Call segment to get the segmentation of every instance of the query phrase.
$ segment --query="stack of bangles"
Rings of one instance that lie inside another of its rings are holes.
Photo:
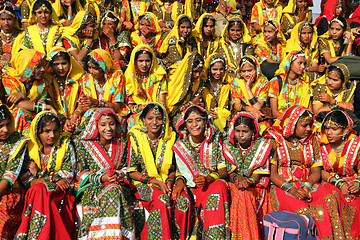
[[[98,107],[108,107],[108,103],[100,100],[98,100]]]
[[[282,189],[286,192],[287,192],[293,187],[294,187],[291,183],[287,182],[283,183],[285,184],[282,184],[280,188]]]
[[[85,49],[90,50],[91,48],[91,46],[87,44],[85,44],[84,47]]]
[[[140,182],[144,184],[150,184],[150,181],[156,177],[151,177],[147,176],[144,174],[143,174],[140,179]]]
[[[166,27],[168,28],[172,28],[171,23],[172,22],[166,22]]]
[[[338,106],[336,101],[335,103],[330,105],[330,107],[332,110],[336,110],[340,108]]]
[[[308,187],[311,191],[312,189],[312,184],[308,182],[304,182],[301,184],[301,188],[306,187]]]
[[[220,177],[220,176],[218,172],[214,172],[208,175],[211,176],[215,181],[221,178]]]
[[[67,18],[67,20],[72,20],[72,16],[70,15],[68,15]]]
[[[237,173],[233,174],[234,175],[230,176],[230,180],[233,184],[235,182],[235,178],[239,176],[239,174],[235,174]],[[249,178],[245,176],[242,177],[244,177],[251,181],[253,186],[254,185],[256,184],[256,181],[253,177],[249,177]]]
[[[360,179],[356,178],[357,179],[353,180],[354,183],[355,181],[356,185],[357,183],[360,188]]]
[[[249,104],[253,105],[257,103],[258,102],[256,97],[254,97],[248,101],[251,103]]]
[[[240,109],[242,111],[246,111],[245,108],[247,105],[242,105]]]
[[[340,178],[334,176],[330,176],[327,180],[327,182],[331,183],[332,184],[338,188],[340,189],[343,184],[347,182],[346,181],[342,179],[338,179]],[[332,181],[331,178],[334,178]]]
[[[177,177],[173,174],[171,175],[169,175],[165,182],[165,184],[172,182],[170,183],[174,184],[175,182],[175,177]]]
[[[43,111],[47,110],[46,109],[46,104],[44,103],[34,103],[33,111],[37,113]]]

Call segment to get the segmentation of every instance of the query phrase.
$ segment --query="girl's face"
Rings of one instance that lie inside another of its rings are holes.
[[[143,53],[139,55],[137,60],[136,61],[136,67],[138,71],[139,72],[143,74],[147,74],[149,72],[151,65],[151,59],[149,55],[150,54]]]
[[[256,75],[256,70],[254,66],[248,63],[245,63],[242,67],[240,71],[241,76],[245,79],[246,82],[251,81],[253,81],[255,79]]]
[[[100,140],[110,141],[115,137],[116,133],[116,122],[114,116],[102,115],[98,121],[97,126]]]
[[[152,108],[146,115],[144,119],[143,117],[143,121],[149,132],[156,136],[160,134],[162,129],[163,121],[163,117],[161,113],[157,114],[154,114],[152,110]]]
[[[5,31],[6,32],[11,32],[13,30],[15,23],[15,18],[5,13],[2,13],[0,16],[0,25],[1,29]]]
[[[219,61],[215,63],[210,67],[210,70],[212,78],[218,81],[220,81],[224,75],[225,71],[225,68],[223,63]]]
[[[308,27],[303,28],[300,33],[300,40],[304,45],[305,43],[305,45],[310,43],[312,39],[313,31],[312,33],[312,29],[309,25]]]
[[[344,134],[347,134],[348,130],[348,128],[345,129],[341,127],[337,126],[333,124],[325,124],[324,126],[324,130],[326,135],[329,142],[330,143],[334,144],[335,143],[340,143],[343,141],[342,138]]]
[[[139,24],[140,24],[139,29],[142,36],[147,36],[151,31],[151,24],[147,19],[143,18],[140,22]]]
[[[0,141],[6,141],[8,139],[12,132],[11,131],[11,121],[10,119],[6,119],[0,122]]]
[[[205,127],[206,121],[205,123],[205,119],[203,119],[197,111],[193,111],[193,112],[189,114],[188,118],[186,120],[186,127],[189,133],[192,137],[199,137],[204,136]]]
[[[290,66],[291,71],[293,71],[297,76],[298,74],[298,76],[303,74],[305,69],[305,57],[301,56],[303,57],[300,57],[295,60],[291,63],[291,68]]]
[[[203,67],[200,67],[195,70],[193,70],[192,75],[192,80],[193,82],[199,78],[203,70]]]
[[[38,64],[34,70],[33,77],[34,80],[41,80],[43,78],[43,74],[45,69],[45,58],[43,58]]]
[[[38,22],[44,25],[48,25],[50,22],[51,12],[46,9],[40,8],[35,11],[35,16]]]
[[[60,130],[59,127],[55,121],[51,121],[51,122],[44,127],[43,127],[42,131],[39,135],[40,142],[42,143],[43,147],[52,147],[59,138],[60,134]]]
[[[104,20],[102,23],[102,28],[109,28],[113,30],[114,32],[116,28],[116,22],[107,20]]]
[[[88,72],[91,74],[94,79],[104,79],[104,76],[105,74],[102,68],[98,65],[96,65],[92,63],[93,64],[89,64],[88,68]]]
[[[179,26],[179,35],[184,38],[186,38],[190,35],[192,28],[190,22],[186,22],[188,21],[181,23]]]
[[[299,9],[306,9],[308,5],[308,0],[296,0],[296,8]]]
[[[331,70],[328,74],[327,83],[327,85],[331,91],[333,91],[340,90],[342,86],[343,85],[340,77],[336,72],[332,71]]]
[[[335,22],[333,22],[330,26],[330,32],[331,38],[334,40],[338,40],[342,38],[340,37],[343,37],[344,30],[339,23]]]
[[[341,16],[343,12],[343,6],[342,1],[338,1],[335,8],[335,16]]]
[[[239,40],[241,36],[241,29],[240,25],[237,24],[232,26],[229,29],[229,37],[232,42],[235,42]]]
[[[296,124],[295,133],[295,137],[299,139],[304,139],[308,137],[311,133],[311,129],[313,124],[313,122],[311,118],[309,118],[305,120],[301,120]]]
[[[244,124],[239,124],[241,125],[236,126],[234,130],[234,135],[237,142],[241,145],[249,145],[251,142],[252,134],[253,134],[250,128]]]
[[[277,37],[277,33],[274,29],[267,25],[264,28],[264,34],[263,32],[265,39],[266,39],[270,42],[274,41]]]
[[[54,58],[56,59],[52,61],[51,66],[54,74],[59,77],[63,77],[67,76],[68,72],[70,68],[70,63],[65,59],[61,57]]]
[[[204,23],[203,27],[203,31],[202,31],[205,36],[208,37],[212,36],[214,34],[215,26],[213,21],[209,20],[205,23]]]
[[[195,10],[199,10],[201,5],[201,0],[194,0],[194,8]]]

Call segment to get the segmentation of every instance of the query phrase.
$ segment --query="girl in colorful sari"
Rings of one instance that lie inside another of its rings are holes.
[[[279,4],[279,0],[261,0],[255,4],[252,10],[252,12],[250,22],[256,33],[257,34],[261,33],[265,23],[270,20],[280,23],[281,20],[283,7]]]
[[[271,20],[265,22],[263,28],[263,32],[258,38],[253,40],[253,44],[255,45],[254,54],[256,56],[260,63],[264,62],[275,63],[280,63],[283,58],[285,54],[286,41],[280,29],[279,23]]]
[[[350,74],[348,69],[345,64],[339,63],[333,63],[327,70],[325,75],[319,79],[319,83],[315,87],[313,95],[313,110],[315,114],[317,114],[323,111],[329,111],[339,109],[347,109],[354,112],[354,95],[356,86],[354,82],[349,80]]]
[[[211,14],[205,13],[199,18],[194,30],[196,43],[197,43],[197,48],[200,55],[205,59],[210,55],[218,50],[219,44],[219,39],[220,38],[215,35],[215,20],[214,18]]]
[[[236,170],[230,174],[230,180],[229,184],[231,196],[230,215],[231,239],[248,240],[256,239],[259,240],[263,238],[260,233],[262,232],[261,227],[261,222],[264,216],[268,211],[268,198],[267,189],[269,170],[269,157],[272,147],[269,140],[258,135],[260,130],[256,116],[250,113],[241,112],[232,119],[231,125],[227,134],[227,138],[223,146],[223,150],[225,158],[231,165],[236,167]]]
[[[347,239],[356,238],[360,238],[360,226],[359,222],[360,216],[360,197],[359,193],[360,187],[360,179],[359,174],[360,164],[359,157],[360,153],[359,149],[360,143],[360,139],[354,130],[351,130],[353,122],[349,116],[344,112],[339,110],[335,110],[327,114],[323,121],[321,132],[321,140],[320,144],[321,150],[321,154],[324,170],[322,170],[322,180],[335,185],[335,187],[328,184],[324,185],[332,191],[337,186],[341,201],[345,204],[342,209],[344,230]]]
[[[83,11],[83,8],[80,2],[80,0],[71,0],[67,1],[55,0],[55,1],[52,5],[55,12],[59,20],[59,22],[62,26],[66,27],[71,25],[72,23],[72,19],[74,19],[76,15],[79,11]]]
[[[187,52],[191,52],[197,49],[196,41],[194,37],[192,32],[192,28],[193,28],[191,19],[186,15],[180,15],[177,19],[175,27],[172,29],[164,39],[160,47],[159,52],[161,56],[163,62],[167,69],[168,69],[174,64],[181,61]]]
[[[3,82],[6,93],[8,95],[7,100],[8,104],[12,107],[10,109],[15,119],[15,129],[24,135],[28,135],[30,125],[37,112],[45,110],[49,110],[57,114],[57,111],[50,105],[45,103],[48,97],[49,82],[43,77],[45,61],[45,55],[32,49],[27,49],[15,54],[11,61],[11,67],[5,67],[6,74],[3,77]]]
[[[173,218],[175,228],[172,229],[171,191],[175,182],[175,161],[172,148],[176,139],[176,135],[169,126],[169,120],[165,109],[161,104],[155,103],[149,103],[142,112],[140,116],[140,125],[135,125],[129,132],[129,149],[127,170],[130,177],[134,180],[137,191],[135,194],[137,199],[141,200],[142,204],[149,213],[149,216],[144,228],[141,233],[140,239],[187,239],[189,233],[190,221],[192,217],[192,202],[188,194],[183,193],[178,197],[174,203],[174,212],[175,218]]]
[[[175,26],[176,26],[177,19],[182,13],[183,15],[183,8],[184,8],[183,4],[178,1],[170,0],[164,0],[162,1],[155,1],[153,4],[153,12],[157,18],[159,22],[160,27],[161,27],[163,32],[167,32],[172,30],[171,29]]]
[[[128,31],[121,31],[121,22],[119,16],[114,12],[108,11],[101,17],[100,22],[100,30],[101,28],[100,36],[93,45],[97,48],[103,49],[110,53],[114,61],[116,69],[123,69],[126,65],[128,61],[130,55],[131,49],[131,40],[130,35]]]
[[[136,121],[139,114],[149,102],[159,102],[165,105],[167,90],[166,72],[163,68],[157,64],[155,55],[147,45],[139,44],[132,52],[130,62],[125,73],[127,101],[131,112],[135,115],[131,119]],[[132,127],[133,123],[129,123],[129,128]]]
[[[196,52],[187,53],[182,61],[178,64],[174,73],[169,76],[168,89],[168,94],[166,100],[166,105],[169,115],[172,126],[175,126],[179,116],[183,111],[192,104],[199,105],[201,102],[201,91],[202,85],[200,77],[204,67],[204,59],[200,54]]]
[[[161,29],[159,25],[158,21],[156,17],[153,13],[149,12],[145,13],[139,17],[137,30],[131,33],[131,43],[134,48],[139,44],[143,44],[147,45],[152,49],[156,56],[157,54],[158,56],[157,47],[157,46],[161,36]]]
[[[96,20],[94,16],[90,12],[86,11],[81,11],[76,14],[71,25],[63,28],[62,41],[64,48],[78,61],[83,61],[87,55],[93,47],[94,38],[97,38],[96,29]]]
[[[273,210],[278,211],[288,210],[295,211],[299,214],[308,214],[315,219],[317,231],[320,239],[345,239],[343,228],[341,223],[340,206],[338,201],[339,195],[335,191],[330,191],[324,186],[318,183],[321,177],[321,168],[322,164],[320,156],[320,148],[318,140],[312,133],[314,120],[312,113],[303,106],[293,106],[284,112],[279,125],[271,127],[265,131],[264,136],[271,139],[271,143],[274,148],[274,154],[270,160],[270,179],[273,184],[270,191],[270,199]]]
[[[125,103],[125,80],[122,71],[114,69],[114,62],[111,56],[107,51],[100,49],[96,49],[88,54],[86,64],[86,68],[88,73],[83,76],[81,80],[81,92],[79,101],[81,113],[88,112],[83,116],[90,117],[93,109],[87,112],[92,107],[98,108],[104,107],[113,109],[121,117],[125,117],[128,113]]]
[[[267,101],[269,89],[269,82],[266,77],[264,77],[261,71],[260,65],[254,56],[249,55],[242,58],[240,62],[240,66],[239,71],[241,77],[234,79],[233,84],[232,82],[231,92],[233,108],[238,112],[243,111],[247,111],[253,113],[259,119],[261,119],[263,115],[261,111]]]
[[[0,237],[3,239],[13,239],[21,221],[21,215],[23,207],[25,191],[16,181],[22,176],[21,172],[23,168],[24,158],[26,147],[27,139],[23,137],[17,132],[15,130],[14,119],[6,105],[0,105],[0,143],[1,147],[0,170],[1,174],[0,189],[0,194],[1,198],[0,203],[0,215],[1,219],[0,228]]]
[[[309,81],[312,82],[317,78],[317,72],[324,72],[324,65],[318,65],[319,60],[319,56],[318,39],[316,30],[315,26],[308,22],[301,22],[296,24],[291,31],[291,37],[287,42],[285,52],[287,54],[293,51],[300,51],[304,52],[306,61],[305,68],[306,73],[309,77]]]
[[[75,203],[75,198],[70,192],[70,184],[75,176],[76,159],[75,158],[75,149],[69,137],[60,133],[60,122],[56,115],[48,111],[41,111],[31,123],[30,136],[30,140],[27,147],[30,161],[27,167],[28,171],[23,177],[23,182],[28,188],[25,198],[25,204],[21,223],[14,239],[74,239],[76,236],[76,229],[75,222],[77,218]]]
[[[287,6],[283,9],[282,13],[283,13],[281,20],[281,27],[282,31],[287,38],[287,40],[290,36],[292,30],[295,26],[296,25],[301,22],[312,22],[312,11],[310,8],[309,0],[290,0]]]
[[[132,219],[132,215],[125,197],[124,190],[122,186],[125,178],[125,173],[122,169],[125,164],[126,144],[125,140],[122,136],[122,128],[120,120],[117,115],[112,109],[106,108],[98,108],[94,112],[76,145],[78,155],[77,168],[77,177],[80,187],[78,195],[82,194],[81,201],[83,213],[83,217],[78,234],[78,239],[92,239],[96,238],[121,239],[135,239],[135,227]]]
[[[229,76],[226,70],[226,63],[224,58],[216,53],[209,56],[205,63],[203,79],[204,83],[202,91],[202,95],[205,105],[205,109],[209,111],[214,120],[215,125],[223,132],[227,126],[227,118],[230,117],[231,103],[231,84],[232,80]]]
[[[5,2],[3,7],[0,10],[0,19],[5,19],[0,22],[1,35],[0,48],[0,67],[11,66],[10,62],[12,55],[13,46],[19,46],[19,39],[15,38],[20,34],[21,30],[19,26],[19,22],[16,14],[14,6],[9,2]]]
[[[322,34],[326,33],[329,29],[329,25],[331,21],[334,17],[340,16],[344,17],[345,13],[345,1],[343,0],[326,0],[324,5],[320,7],[322,11],[321,16],[320,16],[315,20],[316,28],[317,26],[318,36],[324,35]]]
[[[123,0],[120,12],[120,18],[123,19],[123,23],[126,29],[133,32],[134,28],[138,31],[137,24],[138,26],[139,17],[145,14],[145,12],[149,12],[151,11],[153,2],[149,0]]]
[[[61,31],[58,25],[58,19],[52,7],[50,2],[47,0],[35,0],[32,4],[29,20],[29,26],[26,28],[23,36],[21,48],[28,49],[34,49],[44,54],[49,53],[50,48],[61,44],[60,37],[61,39]]]
[[[84,71],[82,67],[69,55],[64,48],[60,47],[53,47],[48,55],[47,60],[50,64],[50,66],[45,73],[45,77],[50,84],[49,94],[52,101],[52,105],[65,119],[74,117],[73,121],[79,120],[77,118],[79,110],[76,111],[81,88],[80,81]]]
[[[236,77],[236,72],[238,68],[240,60],[243,56],[248,55],[253,55],[253,50],[250,45],[251,41],[251,37],[247,28],[245,24],[240,17],[235,16],[230,19],[227,26],[223,29],[222,33],[222,37],[220,41],[220,46],[218,52],[220,54],[227,60],[228,64],[228,69],[227,69],[230,73],[230,77]]]
[[[230,239],[229,198],[228,187],[223,179],[227,179],[228,173],[224,157],[222,151],[220,132],[210,123],[210,119],[208,113],[200,107],[195,105],[190,107],[183,112],[176,126],[179,136],[173,147],[175,154],[177,169],[177,178],[175,186],[172,193],[174,199],[178,198],[183,191],[193,194],[195,199],[195,206],[197,211],[195,225],[190,237],[197,237],[200,239]]]
[[[185,0],[184,10],[184,14],[189,16],[192,20],[194,24],[196,24],[201,16],[206,12],[203,7],[203,1],[199,0]]]
[[[330,64],[334,62],[339,59],[339,57],[346,55],[350,55],[352,52],[353,38],[351,32],[347,29],[348,25],[346,20],[342,17],[336,17],[330,21],[329,28],[329,33],[319,37],[319,49],[320,55],[323,59],[326,64]]]
[[[310,97],[312,92],[310,86],[307,75],[304,74],[305,66],[305,55],[301,52],[295,51],[288,54],[280,64],[280,68],[276,71],[275,76],[269,83],[269,90],[270,106],[272,111],[272,115],[276,118],[279,118],[284,111],[292,106],[297,105],[301,105],[307,108],[310,106]]]

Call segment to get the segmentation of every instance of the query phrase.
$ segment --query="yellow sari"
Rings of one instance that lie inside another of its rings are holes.
[[[184,10],[184,14],[187,15],[192,19],[195,24],[200,20],[199,18],[206,12],[203,8],[203,3],[204,2],[200,1],[200,8],[198,12],[195,12],[194,5],[194,0],[185,0]]]
[[[143,131],[144,122],[140,121],[137,125],[133,126],[129,132],[129,137],[132,149],[134,150],[134,154],[142,156],[142,160],[144,163],[149,177],[154,177],[161,182],[165,182],[168,177],[169,171],[173,163],[173,152],[172,147],[175,142],[176,138],[176,134],[169,125],[169,119],[166,110],[161,103],[152,103],[162,108],[165,116],[163,117],[164,122],[162,126],[165,129],[160,137],[160,140],[158,144],[155,158],[154,156],[149,143],[146,132]],[[159,172],[157,168],[159,158],[163,159],[160,171]],[[131,172],[139,170],[135,168],[131,167],[126,169]],[[139,181],[135,181],[135,185],[139,184]]]
[[[156,17],[153,13],[149,12],[145,12],[144,14],[139,17],[140,18],[143,16],[150,22],[151,30],[154,39],[153,44],[153,46],[148,45],[154,49],[155,48],[156,49],[157,44],[159,41],[161,37],[161,31],[162,31],[159,25],[158,21]],[[139,44],[147,44],[145,41],[144,43],[140,36],[141,35],[140,30],[140,20],[137,24],[137,30],[132,32],[131,35],[131,42],[133,47],[135,47]]]
[[[296,14],[296,1],[298,0],[289,0],[288,5],[284,8],[282,12],[281,23],[283,33],[286,34],[290,35],[294,26],[298,24],[299,20]],[[308,6],[306,10],[306,15],[304,19],[301,21],[306,22],[312,22],[312,11],[309,6]]]
[[[52,5],[53,9],[55,12],[59,20],[60,25],[61,24],[67,20],[68,14],[69,13],[65,12],[64,8],[61,3],[61,0],[55,0],[55,1]],[[72,13],[72,18],[74,18],[78,12],[83,11],[83,8],[79,0],[74,0],[75,9],[72,9],[73,15]]]

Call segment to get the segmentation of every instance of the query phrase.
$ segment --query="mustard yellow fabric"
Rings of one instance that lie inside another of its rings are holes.
[[[55,13],[59,20],[61,16],[67,16],[67,12],[64,11],[64,9],[61,4],[61,0],[55,0],[55,1],[52,5],[53,9],[55,12]],[[76,12],[83,11],[83,8],[79,0],[74,0],[75,8],[74,10],[73,11],[75,10]]]

